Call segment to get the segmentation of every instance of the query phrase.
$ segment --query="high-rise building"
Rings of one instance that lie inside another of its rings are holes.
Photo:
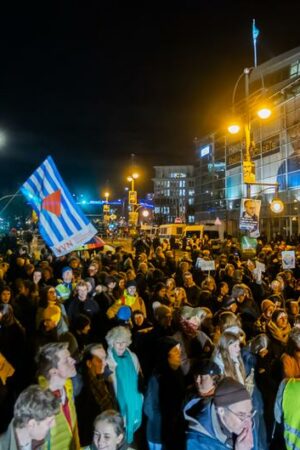
[[[276,216],[270,211],[270,202],[274,197],[275,187],[265,188],[259,185],[251,187],[251,197],[262,200],[260,230],[265,232],[271,238],[276,232],[285,236],[300,233],[300,65],[300,47],[275,57],[252,70],[250,76],[250,92],[248,102],[251,119],[251,158],[255,164],[256,183],[279,183],[279,196],[285,206],[284,211]],[[242,174],[242,163],[245,158],[245,140],[243,135],[229,135],[226,129],[212,131],[208,136],[195,139],[197,163],[195,169],[195,222],[218,218],[227,222],[227,232],[236,233],[238,229],[240,201],[247,196]],[[266,122],[254,117],[254,106],[267,99],[272,108],[272,115]],[[242,81],[236,95],[236,112],[245,112],[246,102]]]
[[[155,176],[153,179],[154,185],[154,206],[155,222],[158,224],[179,222],[186,223],[194,223],[195,218],[194,213],[194,196],[195,192],[194,183],[194,166],[190,165],[178,165],[174,166],[154,166]]]

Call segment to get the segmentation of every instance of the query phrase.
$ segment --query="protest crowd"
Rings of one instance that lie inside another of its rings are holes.
[[[0,450],[44,450],[115,449],[160,450],[233,449],[237,450],[300,449],[300,247],[294,242],[294,267],[284,268],[281,252],[291,249],[283,239],[270,242],[259,239],[255,257],[243,258],[238,244],[229,236],[221,243],[216,254],[208,237],[189,241],[190,251],[175,257],[175,251],[166,238],[162,243],[157,236],[152,240],[141,235],[133,241],[132,252],[120,246],[113,251],[105,250],[73,252],[57,258],[44,247],[35,252],[21,245],[3,247],[0,262],[0,434]],[[199,261],[213,262],[212,266],[199,265]]]

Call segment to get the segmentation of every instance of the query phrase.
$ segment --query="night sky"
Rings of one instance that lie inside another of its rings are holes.
[[[0,73],[0,129],[7,135],[7,142],[0,150],[1,165],[0,194],[14,193],[46,156],[51,154],[71,191],[97,198],[107,185],[115,197],[119,196],[126,184],[125,177],[130,171],[131,153],[136,153],[135,162],[142,175],[137,187],[141,192],[152,191],[152,166],[161,164],[194,163],[193,138],[218,127],[230,107],[233,86],[243,68],[253,64],[251,33],[252,18],[256,18],[257,26],[260,30],[258,53],[260,62],[300,45],[299,17],[300,5],[298,1],[218,1],[214,0],[149,2],[111,1],[66,2],[62,0],[36,3],[16,2],[10,11],[1,10],[0,25],[1,68]]]

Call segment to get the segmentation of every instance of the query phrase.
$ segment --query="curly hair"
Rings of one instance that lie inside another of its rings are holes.
[[[117,326],[117,327],[112,328],[107,334],[105,338],[109,347],[113,347],[114,343],[116,339],[122,339],[127,345],[128,346],[130,345],[132,341],[131,337],[131,333],[129,329],[125,327],[121,326]]]

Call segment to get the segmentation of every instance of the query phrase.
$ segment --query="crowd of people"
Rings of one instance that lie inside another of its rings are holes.
[[[133,250],[129,251],[120,246],[113,251],[75,252],[56,258],[45,249],[32,253],[26,248],[9,249],[0,256],[0,434],[0,450],[77,450],[81,449],[108,450],[160,450],[233,449],[237,450],[300,449],[300,318],[299,306],[300,286],[300,248],[295,247],[296,264],[294,269],[282,270],[281,251],[288,249],[284,240],[270,243],[258,241],[257,257],[243,259],[238,245],[229,236],[221,245],[215,255],[209,238],[192,240],[189,244],[191,251],[177,256],[170,242],[146,239],[141,236],[133,244]],[[214,260],[215,270],[203,271],[196,262],[200,258],[207,261]]]

